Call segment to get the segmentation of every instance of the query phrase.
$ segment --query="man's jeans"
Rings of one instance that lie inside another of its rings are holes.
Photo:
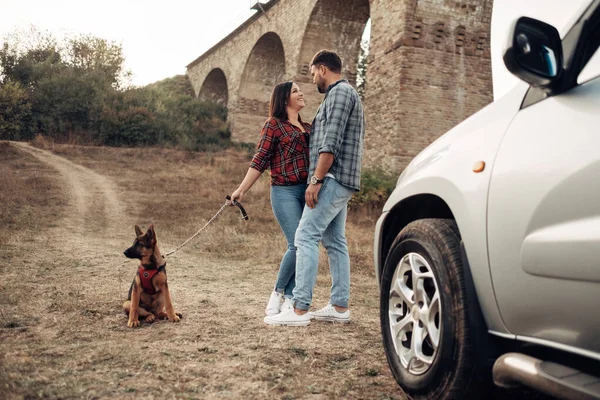
[[[288,246],[281,262],[275,287],[276,291],[285,295],[285,297],[292,298],[292,294],[295,284],[296,256],[296,248],[294,244],[295,233],[301,218],[305,202],[305,196],[306,184],[299,184],[291,186],[271,186],[271,193],[270,195],[272,208],[275,216],[286,238]]]
[[[355,190],[344,186],[332,178],[325,178],[318,195],[318,202],[314,209],[305,206],[295,237],[296,253],[296,286],[293,291],[295,307],[302,310],[308,310],[312,301],[313,289],[317,279],[319,255],[319,242],[323,243],[328,255],[332,282],[330,304],[347,308],[350,295],[350,262],[347,244],[345,236],[345,228],[347,213],[347,204]]]

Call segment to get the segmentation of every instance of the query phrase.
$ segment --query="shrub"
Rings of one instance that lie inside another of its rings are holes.
[[[26,128],[31,118],[31,105],[29,102],[27,91],[17,82],[7,82],[0,85],[0,139],[5,140],[15,140],[30,139]]]
[[[374,168],[372,169],[363,169],[361,176],[361,190],[353,196],[349,204],[352,207],[356,207],[364,205],[371,205],[375,207],[381,206],[387,199],[395,188],[397,177],[394,175],[379,168]]]

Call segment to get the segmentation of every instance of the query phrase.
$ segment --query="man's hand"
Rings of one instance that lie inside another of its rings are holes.
[[[306,205],[311,209],[315,207],[315,206],[318,202],[318,194],[321,188],[322,184],[312,185],[314,184],[309,184],[305,192],[305,197]]]
[[[333,163],[335,159],[332,153],[323,152],[319,154],[319,158],[313,176],[316,177],[321,177],[321,179],[326,179],[327,174]],[[306,188],[305,197],[306,205],[311,209],[315,207],[318,202],[318,194],[323,184],[309,184],[307,190]]]

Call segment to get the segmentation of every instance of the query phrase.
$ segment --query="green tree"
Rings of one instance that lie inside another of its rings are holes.
[[[27,91],[17,82],[10,82],[0,83],[0,139],[5,140],[13,140],[30,139],[27,137],[23,137],[23,133],[27,132],[26,127],[31,118],[31,104],[29,103]]]
[[[85,35],[69,38],[60,43],[48,33],[32,28],[27,32],[17,31],[7,37],[0,51],[0,82],[16,82],[27,90],[32,117],[20,125],[22,138],[30,137],[35,133],[39,133],[63,140],[70,140],[77,136],[79,141],[93,141],[93,132],[97,131],[102,113],[104,100],[118,88],[126,86],[129,73],[123,69],[124,59],[121,46],[96,37]]]
[[[128,84],[130,73],[124,70],[124,57],[121,45],[88,35],[72,37],[59,42],[50,35],[32,28],[29,32],[17,32],[8,38],[0,50],[0,102],[3,128],[11,138],[28,139],[39,133],[61,141],[118,146],[174,145],[192,150],[219,149],[230,145],[230,134],[227,124],[227,109],[221,106],[197,100],[187,76],[176,76],[139,89]]]
[[[95,82],[98,83],[104,83],[115,88],[123,88],[128,86],[128,81],[132,73],[124,70],[124,63],[125,59],[121,45],[99,38],[89,35],[83,35],[67,40],[65,59],[68,65],[74,68],[75,71],[83,75],[93,73],[97,76],[102,76],[106,82]]]
[[[104,74],[99,74],[92,71],[83,75],[71,68],[66,67],[52,76],[41,81],[32,95],[33,110],[36,114],[37,130],[58,139],[70,140],[76,136],[81,136],[80,141],[89,141],[93,136],[90,132],[94,130],[100,117],[102,109],[102,101],[111,93],[104,86],[106,82]]]
[[[6,37],[0,53],[0,81],[5,82],[7,81],[18,82],[25,88],[30,89],[34,89],[39,81],[46,78],[51,75],[62,66],[62,59],[57,41],[48,32],[40,32],[33,26],[29,31],[25,32],[21,31],[16,31]]]

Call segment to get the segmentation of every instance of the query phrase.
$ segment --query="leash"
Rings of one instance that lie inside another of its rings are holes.
[[[192,236],[185,241],[176,248],[163,255],[163,259],[179,250],[196,237],[209,225],[221,214],[226,207],[232,204],[236,206],[239,210],[241,214],[243,220],[248,220],[248,216],[243,206],[236,200],[231,201],[231,197],[227,194],[225,203],[224,203],[216,214],[200,229]]]

